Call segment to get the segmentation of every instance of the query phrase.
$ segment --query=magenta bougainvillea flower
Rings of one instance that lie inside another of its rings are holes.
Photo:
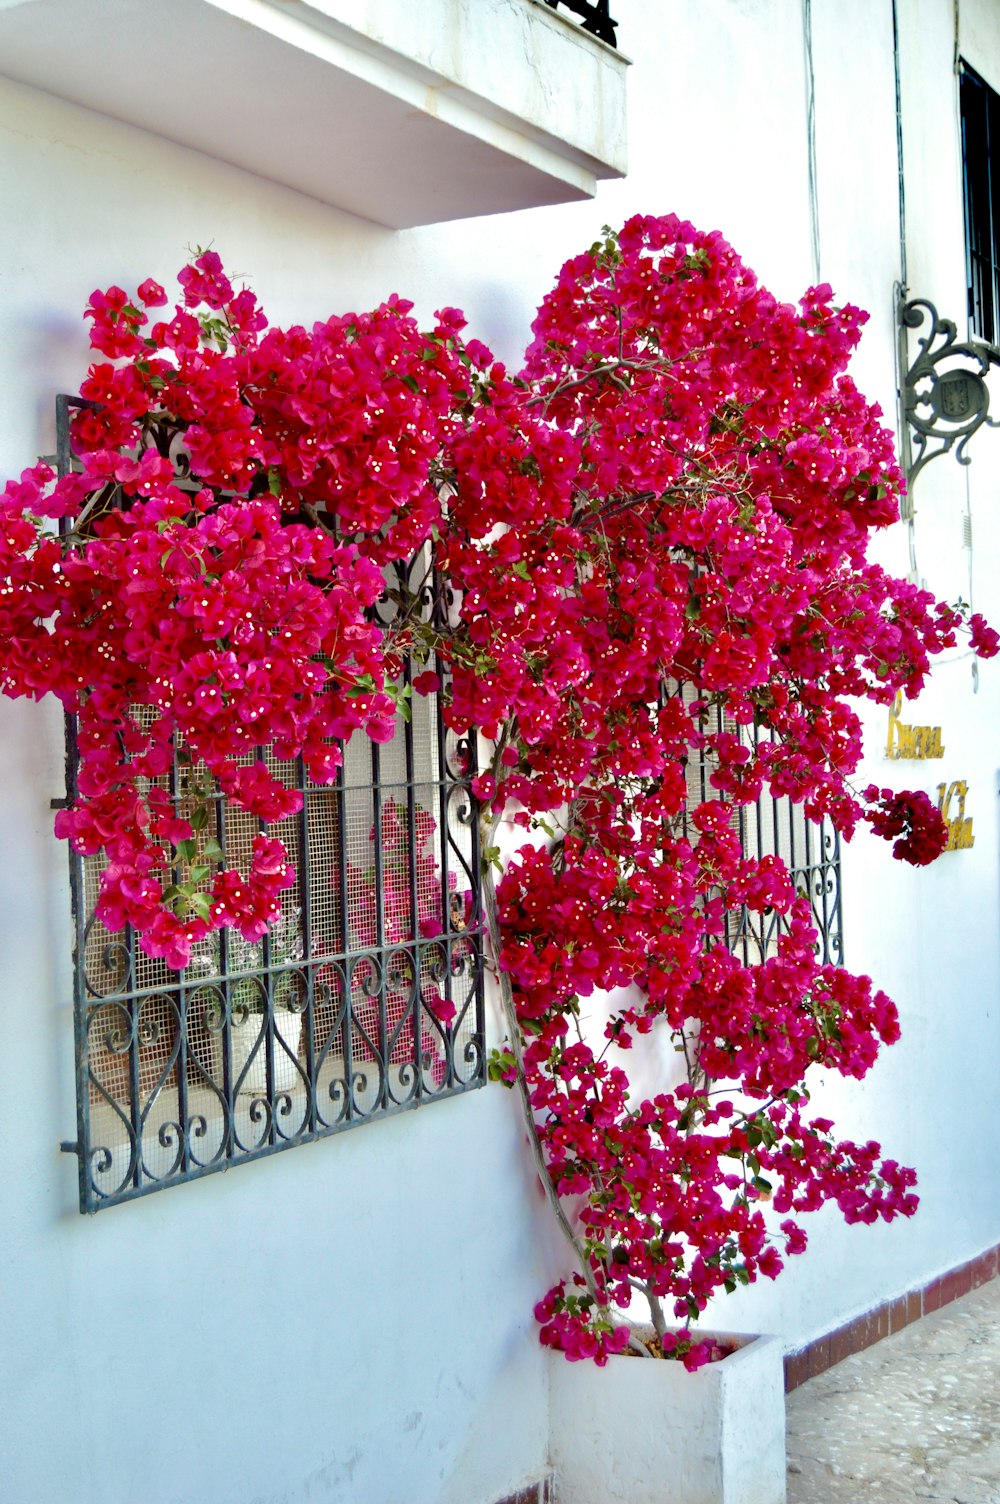
[[[39,464],[8,484],[0,500],[0,684],[7,695],[54,696],[79,717],[79,799],[55,824],[79,851],[105,855],[98,915],[111,930],[132,925],[144,950],[179,970],[203,936],[226,925],[255,941],[274,920],[294,872],[279,840],[259,835],[242,871],[214,859],[187,889],[173,879],[196,845],[198,804],[182,819],[160,784],[177,746],[231,804],[267,822],[293,814],[301,799],[253,759],[260,748],[303,758],[314,780],[335,780],[344,738],[394,736],[403,660],[417,661],[412,692],[441,694],[447,726],[492,740],[491,762],[474,780],[490,861],[494,823],[504,811],[537,834],[486,887],[510,1038],[494,1074],[521,1089],[547,1194],[576,1255],[577,1271],[538,1303],[543,1340],[572,1357],[603,1361],[630,1341],[620,1314],[637,1295],[648,1300],[662,1345],[693,1368],[714,1354],[706,1344],[667,1332],[667,1316],[690,1324],[714,1293],[775,1274],[806,1242],[798,1217],[832,1201],[849,1222],[912,1214],[914,1174],[810,1113],[806,1075],[821,1067],[859,1078],[899,1032],[895,1006],[870,980],[818,961],[811,909],[778,857],[743,851],[738,812],[765,793],[787,797],[849,837],[862,819],[904,860],[922,865],[943,849],[944,825],[924,793],[852,786],[862,751],[857,699],[883,704],[922,687],[932,655],[955,644],[963,614],[867,561],[870,534],[896,519],[901,482],[890,435],[845,372],[866,315],[816,286],[795,306],[775,300],[723,239],[668,216],[635,218],[566,265],[539,311],[522,371],[509,373],[447,307],[422,331],[404,299],[304,327],[271,328],[252,291],[234,288],[215,252],[201,252],[179,275],[183,297],[171,310],[158,283],[94,292],[87,308],[96,353],[72,435],[81,470],[60,478]],[[384,566],[430,545],[450,600],[448,630],[431,626],[418,594],[379,622]],[[641,1095],[622,1063],[651,1035],[671,1038],[685,1066],[682,1081]],[[727,921],[749,913],[773,918],[777,938],[749,964],[726,948]],[[977,614],[967,623],[976,653],[995,655],[998,636]],[[596,1030],[581,1025],[582,1003],[600,993],[612,997]],[[386,924],[406,905],[389,880]],[[707,779],[693,800],[687,773],[697,766]],[[425,938],[441,924],[432,912],[419,915]],[[384,821],[390,879],[395,825]]]

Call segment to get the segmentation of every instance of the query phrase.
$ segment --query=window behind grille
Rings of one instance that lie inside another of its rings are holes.
[[[268,935],[255,944],[226,928],[198,943],[183,973],[144,954],[132,929],[111,934],[95,915],[104,856],[70,856],[76,939],[77,1142],[63,1146],[79,1155],[80,1210],[91,1211],[481,1085],[485,1082],[482,921],[478,836],[469,782],[474,773],[474,741],[446,731],[437,697],[413,696],[411,718],[398,717],[393,739],[380,747],[359,733],[342,747],[343,763],[334,785],[313,785],[302,763],[260,754],[273,774],[303,795],[302,812],[266,825],[217,794],[193,864],[205,865],[201,848],[213,838],[224,851],[223,865],[246,870],[257,831],[282,839],[298,874]],[[445,611],[426,552],[387,570],[387,595],[376,609],[384,621],[400,584],[418,588],[427,613]],[[191,782],[204,774],[176,744],[173,768],[159,781],[182,818],[192,812]],[[68,399],[59,399],[60,465],[69,466]],[[68,796],[74,797],[75,726],[68,724]],[[137,706],[140,723],[156,711]]]
[[[971,332],[992,344],[1000,344],[1000,96],[963,62],[960,80],[960,105],[962,134],[968,310]],[[998,164],[992,161],[993,154],[998,154]]]

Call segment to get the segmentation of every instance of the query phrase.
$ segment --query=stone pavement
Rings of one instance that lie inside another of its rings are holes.
[[[995,1280],[801,1385],[788,1396],[788,1504],[912,1504],[926,1500],[950,1504],[1000,1504],[1000,1279]]]

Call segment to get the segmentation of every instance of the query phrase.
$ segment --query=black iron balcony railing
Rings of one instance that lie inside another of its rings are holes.
[[[618,24],[609,15],[609,0],[545,0],[546,4],[555,9],[561,4],[581,18],[582,29],[592,34],[612,47],[617,47],[615,31]]]

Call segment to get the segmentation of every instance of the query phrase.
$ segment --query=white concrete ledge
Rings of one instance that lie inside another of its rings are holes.
[[[625,175],[626,161],[625,75],[628,59],[535,0],[267,0],[0,0],[0,69],[5,75],[222,160],[394,229],[590,197],[601,178]]]

